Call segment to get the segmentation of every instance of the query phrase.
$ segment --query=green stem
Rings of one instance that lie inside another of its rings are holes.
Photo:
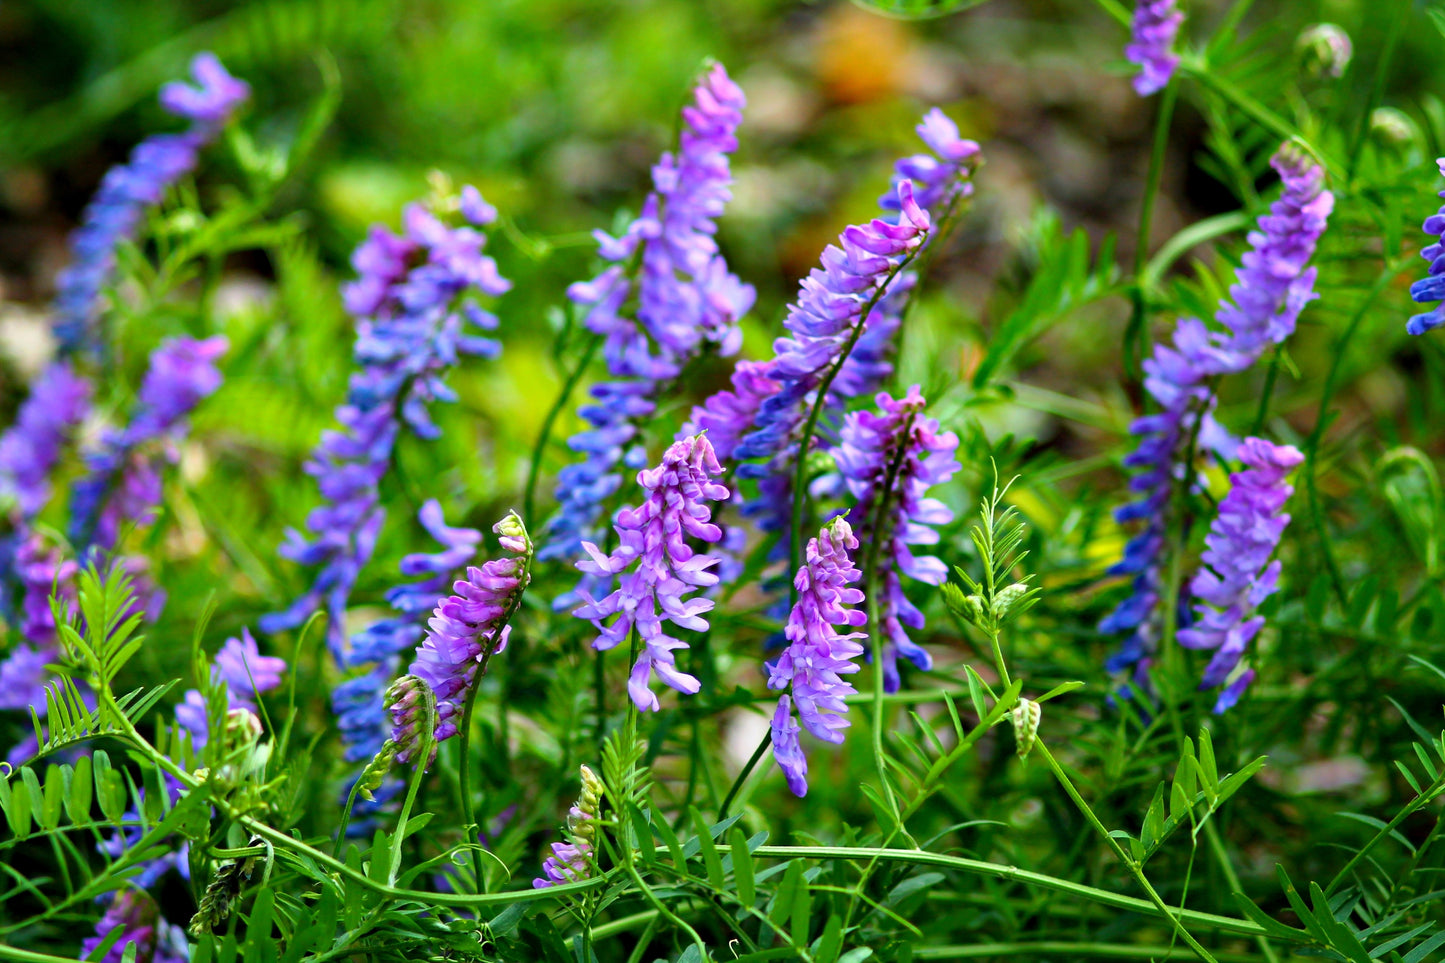
[[[873,859],[953,870],[975,876],[1018,882],[1035,888],[1064,893],[1092,902],[1177,923],[1181,921],[1220,932],[1249,937],[1263,934],[1265,929],[1252,921],[1185,909],[1170,909],[1152,901],[1137,898],[1008,865],[925,851],[866,847],[786,846],[762,845],[753,851],[754,857],[784,859],[839,859],[852,861]],[[1294,941],[1304,945],[1313,941],[1306,931],[1291,929]],[[716,847],[720,854],[732,852],[730,844],[718,843]]]
[[[1178,936],[1206,963],[1219,963],[1189,932],[1182,923],[1183,909],[1171,909],[1161,898],[1143,873],[1141,865],[1126,852],[1118,841],[1108,830],[1079,793],[1043,741],[1039,738],[1034,749],[1045,761],[1062,787],[1085,818],[1106,842],[1161,915],[1171,923]]]
[[[1423,792],[1405,806],[1360,849],[1352,855],[1349,861],[1337,873],[1325,888],[1324,892],[1327,897],[1333,894],[1350,873],[1374,848],[1377,844],[1395,832],[1400,824],[1411,815],[1431,802],[1445,790],[1445,774],[1442,774]]]
[[[1136,240],[1134,283],[1131,294],[1133,307],[1130,320],[1126,329],[1124,346],[1126,367],[1134,377],[1138,378],[1147,339],[1147,305],[1145,295],[1145,280],[1149,263],[1149,250],[1153,216],[1160,188],[1171,123],[1178,94],[1178,85],[1170,82],[1163,92],[1155,127],[1154,136]]]
[[[719,822],[726,819],[731,805],[742,786],[758,763],[767,749],[771,744],[771,727],[758,745],[732,784],[723,801],[719,810]]]
[[[525,523],[531,524],[534,516],[536,489],[540,473],[542,459],[561,411],[567,404],[576,386],[587,369],[603,340],[602,336],[594,334],[574,369],[568,375],[561,390],[546,415],[540,432],[532,450],[523,501],[523,514]]]
[[[472,855],[476,891],[481,893],[483,886],[483,870],[480,850],[479,827],[476,820],[470,782],[470,747],[473,710],[481,684],[479,678],[469,691],[465,702],[460,730],[459,784],[463,822],[463,831]]]
[[[394,886],[400,869],[402,847],[406,837],[406,830],[411,810],[423,780],[435,743],[434,732],[427,731],[423,740],[419,752],[413,759],[414,770],[409,781],[407,794],[398,818],[398,824],[393,836],[387,882],[388,886]]]

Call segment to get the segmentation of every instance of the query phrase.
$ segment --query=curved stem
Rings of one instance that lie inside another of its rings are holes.
[[[459,787],[463,820],[463,829],[467,843],[471,847],[476,891],[481,893],[483,868],[479,847],[480,841],[480,828],[476,820],[470,782],[470,747],[474,707],[480,687],[479,680],[471,688],[465,701],[460,731]]]
[[[732,784],[719,809],[719,822],[726,819],[731,805],[742,786],[754,769],[771,743],[771,727],[764,736]]]

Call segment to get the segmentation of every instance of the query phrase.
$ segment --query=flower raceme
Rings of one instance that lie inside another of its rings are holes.
[[[1410,290],[1412,299],[1417,303],[1439,302],[1445,299],[1445,205],[1442,205],[1437,213],[1426,219],[1421,229],[1435,240],[1420,251],[1421,256],[1431,263],[1426,277],[1414,283]],[[1445,304],[1438,304],[1428,312],[1412,316],[1407,323],[1407,333],[1418,336],[1445,324]],[[1445,177],[1445,158],[1439,158],[1437,162],[1441,175]],[[1445,191],[1441,191],[1438,196],[1445,199]]]
[[[586,879],[592,874],[597,827],[595,822],[600,812],[601,799],[605,790],[601,780],[587,765],[581,767],[581,792],[575,804],[570,808],[566,823],[566,840],[551,844],[552,855],[543,862],[543,877],[535,878],[532,885],[538,889]]]
[[[575,558],[583,539],[598,540],[606,501],[622,487],[625,468],[644,468],[646,454],[637,441],[641,423],[656,411],[656,398],[709,341],[724,354],[734,354],[742,341],[738,321],[752,306],[756,292],[731,273],[715,241],[716,224],[732,194],[728,155],[735,150],[745,97],[720,64],[712,66],[696,86],[692,104],[685,108],[678,152],[665,154],[653,170],[653,189],[637,217],[619,239],[597,231],[600,255],[612,265],[591,281],[571,285],[568,297],[587,308],[586,327],[601,339],[610,380],[592,388],[593,402],[579,411],[590,427],[571,438],[568,445],[585,459],[560,471],[556,488],[560,508],[548,523],[540,559]],[[582,597],[573,591],[554,600],[563,609]],[[580,591],[600,588],[584,577]]]
[[[719,562],[718,556],[696,553],[687,543],[688,535],[705,543],[717,543],[722,537],[721,529],[712,522],[708,502],[727,500],[731,492],[714,478],[723,472],[706,434],[698,434],[671,444],[658,467],[639,472],[636,479],[647,495],[641,506],[620,510],[613,524],[620,543],[611,555],[604,554],[592,541],[582,543],[589,557],[576,565],[585,574],[619,581],[616,589],[600,600],[590,599],[573,614],[591,621],[599,634],[593,645],[596,650],[608,650],[624,643],[635,629],[641,647],[627,686],[634,704],[642,711],[655,711],[661,707],[649,684],[654,674],[669,687],[693,695],[701,688],[698,679],[675,668],[675,652],[688,644],[664,632],[663,620],[680,628],[701,631],[709,627],[702,615],[712,609],[715,602],[706,598],[688,599],[687,594],[717,583],[717,575],[707,571]]]
[[[970,178],[979,154],[978,144],[960,137],[956,125],[935,107],[916,129],[930,151],[898,160],[890,191],[879,200],[886,217],[846,229],[836,245],[825,249],[820,266],[801,282],[799,295],[784,323],[790,335],[775,341],[775,357],[749,373],[735,372],[732,391],[719,392],[692,413],[693,423],[740,439],[732,448],[737,460],[762,459],[765,463],[740,466],[739,477],[759,478],[759,497],[743,509],[766,531],[786,531],[792,514],[794,472],[810,412],[818,404],[818,391],[825,391],[820,427],[831,432],[846,400],[877,390],[892,371],[891,360],[904,308],[917,279],[904,268],[922,251],[936,227],[933,217],[954,210],[955,202],[972,194]],[[820,444],[816,431],[809,444]]]
[[[771,724],[774,755],[792,791],[801,798],[807,792],[807,762],[796,737],[800,727],[794,720],[794,705],[803,728],[821,740],[835,744],[843,742],[843,729],[848,727],[846,698],[857,690],[841,676],[860,671],[856,660],[865,651],[857,640],[867,638],[864,632],[839,632],[839,627],[856,627],[866,624],[866,613],[855,607],[863,601],[863,593],[850,585],[863,577],[850,555],[859,545],[846,518],[840,516],[827,523],[806,548],[806,560],[795,576],[798,598],[790,613],[785,631],[789,646],[769,668],[769,689],[789,691],[781,696]]]
[[[947,580],[947,567],[936,556],[915,556],[909,546],[938,543],[939,537],[933,526],[950,522],[954,514],[945,504],[926,494],[931,487],[946,482],[960,468],[955,456],[959,442],[955,432],[939,432],[939,422],[923,414],[926,402],[916,384],[902,400],[881,392],[876,398],[877,410],[850,413],[844,421],[839,446],[833,450],[838,470],[855,503],[847,515],[861,541],[878,553],[879,564],[864,589],[872,594],[876,605],[885,691],[896,692],[901,682],[896,661],[901,654],[921,670],[932,668],[932,656],[908,636],[907,628],[922,629],[925,624],[924,615],[904,594],[900,575],[931,585],[941,585]]]
[[[249,96],[249,85],[231,76],[213,54],[202,52],[193,59],[190,70],[197,86],[175,81],[161,89],[160,102],[169,113],[192,121],[185,133],[155,135],[136,146],[127,162],[108,171],[70,240],[73,261],[58,276],[55,329],[61,354],[71,354],[83,348],[100,311],[100,295],[115,270],[117,248],[136,233],[145,209],[159,203],[167,189],[195,168],[201,149],[214,140],[236,110]]]
[[[1173,52],[1174,43],[1185,15],[1177,9],[1177,0],[1137,0],[1133,17],[1132,41],[1125,49],[1126,59],[1142,68],[1132,81],[1139,96],[1148,96],[1161,90],[1168,84],[1179,63],[1179,56]]]
[[[320,604],[328,610],[328,640],[339,663],[345,660],[344,618],[353,585],[372,553],[386,513],[380,503],[379,482],[389,469],[395,441],[404,428],[427,440],[440,434],[427,412],[430,402],[457,400],[443,376],[464,355],[496,358],[501,344],[474,332],[495,329],[498,320],[476,302],[477,295],[500,296],[511,287],[484,251],[486,236],[476,229],[497,216],[472,186],[462,188],[459,206],[470,225],[449,226],[423,204],[412,204],[403,212],[404,234],[398,235],[378,226],[352,256],[359,277],[342,292],[347,309],[357,320],[358,335],[353,351],[357,369],[349,379],[347,401],[335,411],[343,430],[326,432],[305,469],[316,479],[324,503],[307,516],[310,539],[292,529],[280,553],[303,566],[320,568],[310,589],[286,610],[262,617],[260,628],[272,632],[300,626]]]
[[[1245,252],[1228,300],[1222,301],[1215,318],[1225,330],[1210,330],[1198,319],[1184,318],[1177,323],[1172,346],[1160,343],[1144,364],[1146,389],[1161,409],[1136,420],[1130,430],[1141,439],[1124,465],[1137,471],[1128,486],[1139,498],[1115,511],[1117,521],[1146,520],[1145,528],[1128,542],[1122,559],[1109,572],[1134,576],[1132,594],[1099,624],[1101,633],[1129,633],[1120,650],[1107,663],[1111,672],[1140,664],[1155,649],[1163,586],[1162,576],[1172,499],[1177,485],[1198,486],[1197,476],[1190,459],[1192,451],[1211,452],[1222,458],[1232,457],[1237,443],[1214,419],[1213,378],[1248,370],[1271,345],[1280,345],[1292,334],[1302,309],[1314,298],[1315,269],[1309,265],[1333,207],[1334,196],[1323,188],[1324,172],[1300,151],[1286,144],[1271,161],[1283,182],[1282,194],[1249,235],[1250,248]]]
[[[429,623],[429,630],[409,671],[426,682],[437,700],[437,742],[443,741],[458,733],[459,716],[493,654],[505,650],[510,632],[510,621],[530,580],[533,545],[521,518],[513,511],[493,526],[506,556],[485,562],[481,567],[468,566],[465,578],[454,583],[454,594],[438,603]]]
[[[1196,622],[1179,632],[1179,643],[1188,648],[1214,651],[1199,688],[1206,689],[1228,684],[1217,700],[1214,711],[1220,713],[1233,706],[1255,675],[1250,668],[1231,679],[1245,651],[1264,624],[1264,618],[1256,613],[1261,603],[1276,591],[1282,563],[1270,560],[1291,517],[1281,509],[1294,490],[1285,480],[1289,472],[1303,461],[1303,455],[1291,445],[1277,446],[1258,438],[1247,438],[1239,445],[1237,456],[1247,469],[1231,475],[1231,490],[1221,502],[1207,538],[1201,566],[1189,585],[1198,601]]]

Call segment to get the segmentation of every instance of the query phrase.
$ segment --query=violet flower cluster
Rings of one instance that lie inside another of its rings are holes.
[[[1108,573],[1134,576],[1133,592],[1098,626],[1106,634],[1129,633],[1124,643],[1106,664],[1111,672],[1144,665],[1157,642],[1163,585],[1163,563],[1173,493],[1177,484],[1198,485],[1190,457],[1193,451],[1210,452],[1221,458],[1233,457],[1236,441],[1212,418],[1215,400],[1210,381],[1218,376],[1245,371],[1272,345],[1282,344],[1293,332],[1300,312],[1314,297],[1315,268],[1308,266],[1333,207],[1333,194],[1323,189],[1323,170],[1288,144],[1271,161],[1284,183],[1282,194],[1248,237],[1250,244],[1230,291],[1232,301],[1222,301],[1216,318],[1226,331],[1212,331],[1197,319],[1180,319],[1171,346],[1160,343],[1144,364],[1146,389],[1162,410],[1135,420],[1130,430],[1141,438],[1137,448],[1124,462],[1138,473],[1128,483],[1139,499],[1115,511],[1118,522],[1145,520],[1145,528],[1127,543],[1123,558]]]
[[[723,472],[706,434],[699,434],[671,444],[658,467],[638,472],[637,481],[648,495],[640,506],[619,511],[613,524],[620,544],[609,556],[588,540],[582,544],[590,558],[576,563],[583,573],[607,579],[619,578],[618,587],[600,601],[590,598],[573,614],[591,621],[600,634],[592,646],[601,652],[625,643],[635,629],[641,647],[628,682],[629,695],[640,711],[657,711],[661,706],[649,683],[654,674],[669,687],[690,695],[700,690],[700,681],[675,667],[675,653],[689,645],[663,631],[664,620],[680,628],[703,632],[710,626],[701,616],[715,606],[710,598],[686,598],[691,592],[717,583],[717,575],[707,571],[719,562],[717,556],[697,553],[687,543],[688,535],[708,544],[722,540],[721,528],[711,522],[709,502],[729,499],[729,489],[715,479]]]
[[[114,892],[104,914],[97,923],[94,935],[81,941],[81,958],[87,958],[104,943],[114,930],[121,929],[121,934],[100,959],[101,963],[124,963],[128,946],[135,946],[134,959],[146,963],[186,963],[190,956],[190,946],[183,929],[163,918],[155,901],[142,890],[129,886]]]
[[[243,629],[241,637],[228,639],[214,658],[211,671],[212,685],[225,686],[228,709],[256,712],[258,695],[278,689],[288,665],[283,658],[262,655],[249,629]],[[175,711],[177,722],[190,734],[193,747],[198,750],[206,745],[210,734],[205,697],[198,689],[189,689]]]
[[[161,505],[161,463],[178,459],[175,446],[189,431],[188,417],[195,407],[219,387],[223,378],[215,364],[229,347],[226,338],[218,336],[202,340],[183,337],[166,340],[152,353],[131,420],[125,428],[105,431],[98,445],[85,455],[87,473],[72,489],[70,538],[79,551],[92,546],[108,551],[117,544],[123,524],[132,524]]]
[[[345,656],[344,616],[359,572],[370,558],[386,513],[380,503],[379,482],[388,470],[396,440],[403,427],[426,439],[439,434],[428,413],[429,402],[457,399],[442,377],[464,355],[496,358],[501,344],[468,331],[495,329],[498,321],[474,301],[477,294],[500,296],[511,287],[484,252],[485,235],[469,226],[449,227],[422,204],[412,204],[404,212],[405,233],[399,236],[377,225],[352,257],[359,278],[344,289],[345,308],[357,318],[358,334],[353,353],[358,367],[349,380],[347,401],[335,411],[342,430],[325,432],[305,470],[316,478],[324,503],[307,516],[310,539],[291,529],[280,553],[301,565],[320,568],[310,589],[286,610],[262,617],[261,628],[270,633],[300,626],[319,605],[328,611],[328,641],[339,663]],[[462,188],[460,209],[471,224],[481,226],[497,216],[472,186]]]
[[[346,661],[347,667],[366,671],[336,686],[332,701],[345,747],[344,758],[350,762],[366,761],[379,753],[389,731],[382,712],[383,694],[396,673],[399,657],[415,648],[423,640],[428,615],[449,589],[455,573],[471,561],[483,536],[476,529],[447,527],[440,503],[430,499],[419,512],[419,522],[442,547],[440,552],[407,554],[399,564],[403,576],[427,575],[422,581],[399,584],[387,592],[386,599],[397,614],[352,635]]]
[[[709,341],[725,355],[735,353],[742,341],[738,321],[754,303],[755,291],[730,272],[714,238],[717,221],[731,197],[729,154],[735,150],[745,97],[720,64],[712,66],[695,89],[693,103],[684,109],[678,154],[665,153],[653,170],[653,191],[621,239],[597,232],[601,257],[612,264],[595,279],[571,285],[569,298],[588,309],[585,325],[603,340],[603,351],[612,380],[594,386],[593,402],[578,411],[591,427],[571,437],[568,445],[585,459],[560,471],[556,487],[560,509],[548,523],[540,559],[575,558],[584,539],[599,540],[606,501],[622,487],[624,470],[645,468],[646,452],[638,442],[640,423],[654,413],[658,396]],[[565,608],[602,587],[585,577],[578,589],[554,600],[557,608]],[[635,296],[635,310],[626,310]]]
[[[178,81],[167,85],[160,92],[160,103],[168,112],[192,121],[185,133],[156,135],[136,146],[127,162],[108,171],[71,238],[72,262],[58,277],[56,333],[62,353],[69,354],[81,349],[100,309],[100,294],[115,270],[117,246],[135,234],[145,209],[160,202],[167,189],[195,168],[200,151],[216,137],[238,107],[249,97],[249,85],[231,76],[212,53],[200,53],[190,63],[196,87]]]
[[[75,601],[75,576],[79,570],[76,562],[63,557],[58,549],[47,545],[37,532],[29,531],[21,543],[15,557],[15,570],[21,589],[21,603],[17,623],[20,640],[0,664],[0,709],[27,711],[32,708],[41,719],[48,713],[45,686],[53,679],[46,667],[61,659],[60,643],[50,599],[52,593],[68,604]],[[33,758],[39,748],[33,732],[9,750],[5,758],[13,766]],[[83,689],[82,696],[89,698],[89,692]]]
[[[1166,87],[1179,63],[1179,57],[1173,51],[1174,44],[1185,15],[1177,9],[1177,0],[1137,0],[1133,17],[1132,41],[1125,49],[1126,60],[1142,68],[1132,81],[1139,96],[1150,96]]]
[[[1303,462],[1303,454],[1290,445],[1278,446],[1253,436],[1240,443],[1236,456],[1247,469],[1231,475],[1231,490],[1221,502],[1207,538],[1201,566],[1189,585],[1197,601],[1195,622],[1178,633],[1179,644],[1192,649],[1212,650],[1214,654],[1203,675],[1201,690],[1228,684],[1219,696],[1213,711],[1220,714],[1235,704],[1254,677],[1254,669],[1247,669],[1231,679],[1248,645],[1258,634],[1265,619],[1256,613],[1261,603],[1276,591],[1282,563],[1271,558],[1291,517],[1281,510],[1294,489],[1284,480],[1291,470]]]
[[[931,655],[908,636],[907,628],[920,629],[926,625],[924,615],[904,594],[900,575],[937,587],[947,580],[947,567],[935,556],[915,556],[909,546],[938,543],[939,537],[933,526],[950,522],[954,513],[940,501],[927,495],[929,488],[947,481],[960,468],[955,456],[959,442],[955,432],[939,432],[939,422],[922,414],[927,403],[916,384],[904,398],[896,400],[884,392],[877,396],[878,411],[855,411],[845,418],[839,446],[833,451],[839,472],[855,502],[847,515],[860,540],[877,552],[878,564],[866,591],[871,592],[876,606],[885,691],[896,692],[901,684],[897,663],[900,653],[921,670],[932,669]]]
[[[49,500],[51,492],[50,477],[64,450],[90,411],[92,387],[67,361],[59,361],[47,367],[32,385],[31,394],[21,406],[15,423],[0,436],[0,496],[14,497],[21,520],[28,521],[38,514]]]
[[[1426,277],[1412,284],[1410,291],[1412,300],[1418,303],[1440,302],[1445,299],[1445,205],[1442,205],[1437,213],[1426,219],[1421,229],[1435,240],[1420,251],[1421,256],[1431,264]],[[1438,304],[1429,312],[1412,316],[1407,323],[1407,332],[1411,335],[1418,336],[1445,324],[1445,304]],[[1445,158],[1439,158],[1437,162],[1441,175],[1445,177]],[[1441,191],[1438,196],[1445,199],[1445,191]]]
[[[879,202],[889,216],[849,228],[822,253],[822,265],[801,282],[799,296],[784,323],[791,335],[775,341],[775,357],[765,365],[766,378],[777,385],[770,394],[721,392],[694,411],[692,422],[728,436],[741,435],[731,454],[739,460],[760,460],[764,463],[739,466],[739,477],[758,479],[759,494],[742,509],[766,531],[786,532],[792,515],[793,479],[805,427],[820,390],[827,391],[819,426],[826,436],[847,400],[876,390],[892,372],[891,358],[904,306],[916,279],[902,269],[923,249],[933,225],[931,212],[944,213],[973,191],[969,181],[979,153],[978,144],[960,137],[955,124],[935,108],[916,129],[932,153],[905,157],[896,163],[892,189]],[[822,443],[816,429],[809,445]]]
[[[468,566],[465,578],[454,582],[454,594],[438,603],[428,624],[428,631],[408,671],[423,680],[435,695],[437,706],[436,741],[441,742],[457,734],[466,701],[486,669],[490,656],[505,649],[511,632],[509,622],[530,582],[533,544],[520,517],[511,511],[492,528],[507,555],[487,561],[480,567]]]
[[[566,823],[566,840],[551,844],[552,855],[545,859],[542,870],[544,875],[533,880],[534,889],[583,880],[591,876],[593,867],[596,831],[595,821],[600,811],[601,798],[604,793],[604,784],[590,768],[583,764],[581,768],[581,792],[575,804],[570,808]]]
[[[839,632],[839,628],[866,625],[867,613],[855,607],[863,601],[863,592],[849,586],[863,577],[850,555],[859,545],[847,520],[840,516],[827,523],[807,546],[805,563],[798,570],[794,582],[799,594],[784,631],[789,646],[769,668],[769,689],[789,691],[781,696],[771,724],[774,755],[792,791],[801,798],[807,794],[807,762],[797,738],[799,727],[794,720],[794,704],[803,728],[826,743],[841,744],[844,730],[848,726],[846,698],[857,690],[841,676],[860,671],[856,660],[865,650],[857,640],[867,638],[864,632]]]

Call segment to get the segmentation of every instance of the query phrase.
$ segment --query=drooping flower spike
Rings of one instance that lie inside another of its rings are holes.
[[[1139,96],[1148,96],[1161,90],[1168,84],[1179,63],[1179,56],[1172,51],[1184,16],[1177,8],[1177,0],[1137,0],[1133,17],[1132,41],[1125,49],[1126,59],[1142,68],[1132,81]]]
[[[566,839],[551,844],[552,853],[544,862],[542,870],[544,875],[533,880],[534,888],[543,888],[583,880],[593,875],[596,828],[595,821],[600,812],[601,801],[605,788],[600,778],[585,764],[581,768],[581,792],[575,804],[570,808],[566,822]]]
[[[807,547],[806,560],[795,576],[798,598],[790,613],[785,633],[789,644],[777,661],[769,665],[769,689],[786,690],[772,719],[773,753],[793,792],[801,798],[807,793],[806,760],[797,741],[798,724],[793,721],[793,705],[806,730],[821,740],[838,745],[848,724],[846,698],[857,691],[843,676],[860,671],[856,661],[865,651],[859,642],[867,633],[838,631],[867,624],[866,612],[856,607],[863,601],[863,592],[849,586],[863,577],[850,555],[859,545],[847,520],[840,516],[827,523]]]
[[[883,393],[876,396],[877,410],[849,413],[841,430],[841,443],[834,451],[838,469],[855,503],[847,515],[860,541],[879,553],[875,581],[865,587],[875,598],[886,692],[899,689],[898,655],[902,655],[923,671],[932,668],[931,655],[909,637],[907,628],[923,629],[925,616],[904,594],[901,575],[936,587],[947,580],[947,567],[935,556],[915,556],[910,546],[938,543],[939,537],[933,526],[950,522],[954,513],[938,499],[927,496],[929,489],[948,480],[960,468],[955,456],[959,442],[955,432],[939,432],[939,422],[922,414],[927,404],[916,384],[902,400]]]
[[[641,423],[656,411],[656,398],[708,342],[716,344],[722,354],[734,354],[742,341],[738,322],[754,303],[755,291],[731,273],[715,242],[716,222],[731,197],[730,153],[735,150],[745,97],[720,64],[712,66],[696,87],[692,104],[684,109],[679,152],[665,154],[653,170],[653,189],[640,214],[619,239],[597,231],[600,255],[612,265],[591,281],[573,284],[568,293],[572,300],[588,309],[584,324],[603,340],[603,352],[611,379],[592,388],[593,403],[579,409],[590,427],[569,439],[569,446],[585,458],[559,472],[556,488],[560,509],[548,523],[540,559],[575,558],[583,540],[599,540],[606,501],[622,487],[625,470],[645,468],[647,454],[637,442]],[[603,587],[584,577],[579,588],[553,601],[562,610]],[[633,298],[636,310],[624,310]]]
[[[169,113],[192,120],[190,129],[183,133],[155,135],[136,146],[127,162],[108,171],[70,240],[72,260],[57,278],[56,319],[54,327],[63,356],[83,349],[100,309],[100,294],[114,272],[118,245],[134,236],[145,210],[161,201],[167,189],[195,168],[200,151],[216,137],[238,107],[249,97],[249,85],[231,76],[212,53],[200,53],[193,60],[190,68],[198,86],[177,82],[166,85],[160,93],[161,104]]]
[[[1181,646],[1214,651],[1199,688],[1214,688],[1229,683],[1245,651],[1264,624],[1264,618],[1256,613],[1262,602],[1276,591],[1282,563],[1271,558],[1291,517],[1281,510],[1294,489],[1284,480],[1291,470],[1303,462],[1303,454],[1290,445],[1278,446],[1259,438],[1247,438],[1238,446],[1237,457],[1247,468],[1231,475],[1231,490],[1221,502],[1207,539],[1201,567],[1189,584],[1198,602],[1195,622],[1177,634]],[[1213,711],[1222,713],[1234,704],[1254,676],[1250,669],[1234,679],[1221,694]]]
[[[507,555],[467,569],[466,577],[453,585],[455,594],[439,602],[429,622],[429,630],[409,671],[426,682],[437,699],[437,742],[455,736],[465,702],[487,668],[489,657],[506,648],[511,628],[509,622],[529,584],[533,545],[521,518],[512,511],[493,527]]]
[[[1432,237],[1432,242],[1420,250],[1421,257],[1430,262],[1427,276],[1411,285],[1411,298],[1417,303],[1425,304],[1445,300],[1445,205],[1442,205],[1437,213],[1426,219],[1421,227],[1424,233]],[[1445,324],[1445,304],[1438,304],[1428,312],[1413,316],[1408,320],[1406,328],[1409,335],[1418,336]],[[1441,175],[1445,177],[1445,158],[1439,158],[1437,162]],[[1445,191],[1441,191],[1438,196],[1445,199]]]
[[[349,380],[347,401],[335,411],[343,430],[325,432],[305,470],[317,479],[323,503],[306,517],[310,538],[292,530],[280,553],[301,565],[319,568],[312,585],[289,609],[262,617],[261,628],[270,633],[300,626],[319,605],[328,611],[328,642],[338,662],[345,663],[345,614],[356,579],[371,556],[386,513],[380,504],[379,481],[389,470],[394,444],[403,429],[430,440],[440,433],[427,412],[432,402],[457,400],[443,378],[464,354],[494,359],[501,351],[500,343],[475,333],[496,328],[498,320],[477,303],[478,295],[499,296],[510,288],[492,258],[483,253],[486,237],[472,226],[448,226],[423,204],[412,204],[403,211],[404,234],[396,235],[378,225],[352,257],[359,277],[342,292],[347,309],[357,320],[358,335],[353,351],[357,367]],[[459,207],[479,227],[497,215],[471,187],[464,187]]]
[[[1196,469],[1189,461],[1191,451],[1232,458],[1237,442],[1215,421],[1212,379],[1251,368],[1269,347],[1283,343],[1293,332],[1301,310],[1314,298],[1315,268],[1308,266],[1333,208],[1333,195],[1323,187],[1324,171],[1293,145],[1284,145],[1271,161],[1285,185],[1280,197],[1249,235],[1250,248],[1244,255],[1228,300],[1221,301],[1216,317],[1224,331],[1210,330],[1199,319],[1180,319],[1170,345],[1159,343],[1144,364],[1146,388],[1161,410],[1137,419],[1130,428],[1140,439],[1137,449],[1125,459],[1125,467],[1137,470],[1129,486],[1140,498],[1116,510],[1119,523],[1142,519],[1146,526],[1128,542],[1122,559],[1109,572],[1134,577],[1132,594],[1098,625],[1101,633],[1128,633],[1125,642],[1106,664],[1111,672],[1137,666],[1155,650],[1162,616],[1163,565],[1172,498],[1178,485],[1198,486]]]
[[[819,391],[834,370],[819,427],[809,444],[820,445],[832,433],[846,400],[876,391],[893,371],[891,361],[903,310],[917,279],[904,268],[923,249],[936,226],[931,215],[953,209],[954,201],[972,194],[970,178],[979,156],[978,144],[960,137],[956,125],[935,108],[916,129],[932,153],[907,156],[896,163],[892,189],[879,201],[887,216],[849,229],[822,255],[822,265],[802,281],[798,298],[784,323],[790,334],[775,342],[775,357],[766,364],[766,377],[778,387],[756,400],[734,392],[734,398],[716,397],[694,412],[694,423],[707,411],[710,428],[741,437],[732,454],[739,461],[760,460],[764,463],[740,465],[739,477],[759,479],[759,495],[742,509],[765,531],[786,532],[792,517],[793,480],[805,428]],[[742,420],[752,413],[751,425]]]
[[[402,575],[430,575],[421,581],[398,584],[385,595],[396,615],[378,621],[351,636],[345,664],[350,668],[367,670],[337,686],[331,703],[345,744],[344,758],[351,763],[371,759],[380,751],[390,729],[383,717],[383,694],[397,674],[398,657],[413,652],[425,637],[427,620],[436,605],[449,591],[457,573],[470,563],[483,536],[478,530],[447,526],[440,503],[430,499],[419,511],[419,521],[442,548],[436,553],[415,553],[404,557],[399,565]]]
[[[620,544],[610,556],[588,540],[582,545],[590,558],[576,563],[580,572],[606,579],[618,578],[618,588],[600,600],[590,599],[573,614],[591,621],[600,634],[593,644],[596,650],[608,650],[625,643],[635,629],[641,645],[627,688],[634,703],[641,711],[655,711],[661,707],[649,684],[654,674],[669,687],[690,695],[700,690],[699,680],[675,668],[675,651],[688,648],[687,643],[665,633],[663,622],[694,631],[707,630],[708,622],[700,616],[714,608],[712,599],[686,597],[693,592],[717,583],[717,576],[709,571],[719,561],[715,555],[697,553],[686,543],[689,536],[706,543],[718,543],[723,533],[711,520],[710,502],[729,499],[729,490],[715,479],[723,473],[706,434],[699,434],[671,444],[658,467],[639,472],[636,479],[647,495],[641,506],[620,510],[613,523]]]

